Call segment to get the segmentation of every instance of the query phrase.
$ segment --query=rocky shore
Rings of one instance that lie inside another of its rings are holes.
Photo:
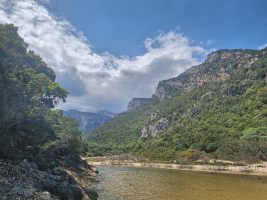
[[[82,160],[78,164],[75,160],[75,165],[71,165],[71,161],[68,163],[52,169],[40,170],[38,165],[33,162],[28,162],[26,159],[21,162],[13,162],[5,160],[0,160],[0,200],[7,200],[14,199],[27,200],[31,199],[38,200],[55,200],[59,199],[66,200],[92,200],[97,199],[98,195],[94,190],[90,189],[91,184],[94,182],[94,178],[98,172],[96,169]]]
[[[218,173],[239,174],[248,175],[263,176],[267,176],[267,162],[263,162],[254,164],[236,163],[231,161],[219,160],[211,160],[205,163],[200,163],[196,162],[191,164],[184,164],[156,162],[140,162],[133,160],[124,160],[108,159],[104,157],[90,157],[86,158],[82,158],[85,160],[96,166],[99,165],[110,165],[110,166],[114,165],[121,166],[138,167],[163,168],[167,169],[186,170],[205,172],[214,173]]]

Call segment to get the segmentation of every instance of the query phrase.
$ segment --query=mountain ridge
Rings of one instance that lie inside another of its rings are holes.
[[[131,153],[137,156],[152,159],[159,159],[164,160],[175,159],[180,152],[194,150],[207,153],[220,158],[233,159],[267,159],[262,153],[267,154],[267,114],[267,90],[266,86],[267,60],[267,48],[260,50],[220,50],[209,54],[206,61],[199,65],[191,67],[177,77],[160,82],[154,96],[149,102],[137,108],[130,112],[121,114],[93,132],[89,138],[92,151],[94,155],[105,154],[110,154]]]
[[[71,110],[63,111],[64,115],[72,118],[76,120],[79,124],[79,128],[84,134],[88,134],[95,129],[114,117],[117,114],[108,111],[90,112],[84,112],[73,109],[69,109]]]
[[[160,100],[164,100],[165,98],[169,98],[168,93],[179,90],[189,90],[197,86],[200,86],[207,82],[211,81],[226,80],[230,75],[232,68],[235,67],[238,69],[242,64],[251,59],[252,59],[250,64],[254,63],[258,58],[254,56],[260,51],[248,49],[245,50],[239,49],[230,50],[226,49],[215,51],[208,55],[206,60],[200,65],[193,66],[182,73],[176,77],[161,81],[159,83],[156,89],[155,96]],[[216,62],[220,68],[215,68],[211,66]],[[266,53],[267,52],[266,48],[261,51]],[[240,58],[242,61],[241,63],[239,62]],[[232,63],[228,65],[228,62]]]

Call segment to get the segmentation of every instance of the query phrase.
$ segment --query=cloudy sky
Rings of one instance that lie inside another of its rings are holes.
[[[49,66],[53,68],[57,75],[57,81],[71,92],[66,103],[59,106],[63,109],[77,109],[83,111],[92,111],[107,110],[115,112],[121,112],[125,109],[129,100],[134,97],[150,97],[156,88],[158,81],[176,76],[191,66],[200,63],[211,50],[222,48],[256,48],[263,47],[267,42],[267,15],[266,11],[267,5],[265,1],[255,0],[220,1],[204,0],[205,1],[192,0],[93,0],[0,0],[0,23],[12,23],[19,27],[19,33],[34,51],[42,56]]]

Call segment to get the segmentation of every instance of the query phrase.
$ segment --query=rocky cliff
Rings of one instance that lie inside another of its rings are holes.
[[[129,111],[127,112],[132,111],[137,108],[147,103],[148,101],[149,103],[150,98],[133,98],[128,104],[127,111]]]
[[[176,77],[166,80],[160,81],[158,85],[156,90],[155,95],[160,101],[171,98],[173,93],[181,91],[187,91],[192,89],[196,87],[204,85],[206,83],[213,81],[223,81],[229,78],[229,77],[234,71],[238,70],[242,67],[245,67],[251,65],[259,59],[260,52],[256,50],[244,50],[238,49],[236,50],[222,50],[216,51],[208,55],[206,61],[200,65],[194,66],[187,70],[183,73]]]

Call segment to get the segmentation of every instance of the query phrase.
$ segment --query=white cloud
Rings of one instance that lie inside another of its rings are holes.
[[[263,49],[267,47],[267,43],[265,44],[264,44],[258,47],[259,50]]]
[[[49,4],[51,1],[52,0],[34,0],[42,4]]]
[[[70,90],[70,95],[66,103],[60,106],[64,109],[73,108],[86,111],[104,110],[105,109],[118,112],[124,110],[128,101],[133,97],[147,97],[151,96],[157,85],[158,81],[176,76],[191,66],[199,63],[208,52],[201,46],[192,44],[188,38],[179,33],[172,31],[160,34],[154,38],[147,38],[144,44],[146,51],[143,55],[132,57],[116,57],[109,53],[99,54],[92,51],[89,43],[82,33],[77,31],[67,20],[59,19],[48,12],[46,8],[33,0],[0,0],[0,22],[5,23],[12,23],[19,27],[19,33],[34,51],[41,55],[44,59],[55,71],[57,75],[57,81]]]

